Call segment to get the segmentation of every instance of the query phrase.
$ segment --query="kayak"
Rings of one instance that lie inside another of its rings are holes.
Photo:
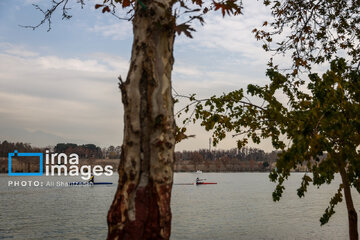
[[[72,186],[75,185],[110,185],[114,183],[110,182],[93,182],[95,183],[87,182],[70,182],[67,184]]]
[[[114,183],[111,182],[96,182],[91,184],[95,185],[110,185]]]
[[[216,184],[218,183],[212,182],[197,182],[196,185],[210,184]]]

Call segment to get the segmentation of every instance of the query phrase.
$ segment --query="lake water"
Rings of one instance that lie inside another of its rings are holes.
[[[171,205],[173,214],[171,239],[319,239],[348,239],[347,215],[344,201],[335,209],[336,213],[332,218],[329,223],[321,228],[319,220],[327,206],[330,198],[335,193],[337,188],[335,184],[322,186],[319,190],[311,186],[305,198],[299,199],[296,194],[303,173],[296,173],[292,175],[286,185],[287,189],[282,199],[276,203],[272,201],[271,194],[275,184],[269,182],[268,173],[204,173],[199,175],[191,173],[176,173],[174,183],[194,182],[197,176],[219,183],[215,185],[202,185],[198,186],[178,185],[173,185],[172,200]],[[0,174],[0,239],[105,239],[107,234],[106,215],[116,189],[116,185],[106,186],[45,187],[8,187],[8,180],[38,180],[43,182],[70,181],[80,180],[72,177],[9,177],[5,174]],[[110,177],[97,177],[96,181],[108,181],[117,182],[117,175]],[[353,192],[356,209],[360,209],[360,197],[358,193]]]

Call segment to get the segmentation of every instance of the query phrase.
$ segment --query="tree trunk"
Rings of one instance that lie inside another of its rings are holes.
[[[120,159],[118,188],[108,214],[108,239],[170,239],[171,218],[170,201],[173,178],[174,148],[175,142],[175,125],[173,113],[173,99],[171,93],[171,75],[173,64],[173,47],[175,32],[175,19],[172,13],[172,1],[166,0],[142,0],[143,6],[137,4],[133,21],[133,32],[134,36],[130,66],[126,81],[120,85],[124,107],[124,137]]]
[[[340,168],[340,173],[342,180],[346,204],[348,213],[349,231],[349,239],[352,240],[358,240],[358,222],[357,213],[354,207],[352,198],[351,193],[351,191],[348,179],[346,173],[345,168]]]

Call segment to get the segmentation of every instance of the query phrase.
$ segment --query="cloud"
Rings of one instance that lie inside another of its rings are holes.
[[[118,89],[116,77],[128,68],[127,62],[119,57],[106,54],[95,54],[87,59],[73,58],[64,58],[53,56],[40,55],[36,53],[29,55],[15,55],[9,53],[11,49],[16,49],[18,46],[1,43],[0,58],[0,116],[1,114],[0,125],[21,129],[30,129],[34,131],[41,131],[66,139],[84,139],[88,142],[98,143],[103,145],[120,144],[122,136],[122,111],[121,96]],[[120,61],[115,64],[110,61]],[[26,139],[28,142],[29,134]]]
[[[39,55],[35,52],[27,50],[24,46],[15,45],[10,43],[3,42],[2,44],[0,41],[0,50],[1,50],[8,54],[13,56],[26,57],[33,57]]]
[[[113,40],[123,40],[130,39],[132,35],[131,23],[124,21],[119,22],[121,23],[107,24],[103,23],[99,23],[92,27],[88,28],[89,31],[99,34],[106,38],[110,38]]]
[[[92,55],[90,56],[100,60],[102,62],[109,66],[109,67],[115,71],[120,72],[121,75],[125,75],[127,73],[129,65],[129,61],[124,59],[123,57],[112,55],[104,53],[99,52],[97,53],[90,54]]]
[[[7,117],[0,117],[0,125],[18,127],[35,131],[41,131],[67,139],[85,139],[90,142],[105,144],[121,144],[123,122],[121,96],[117,84],[117,77],[120,73],[125,79],[129,65],[128,59],[112,53],[117,49],[122,48],[132,39],[131,23],[123,21],[117,22],[96,13],[96,17],[92,18],[91,27],[87,23],[77,22],[73,26],[76,32],[76,27],[87,30],[87,34],[95,40],[101,36],[108,45],[102,49],[108,53],[97,52],[95,45],[86,44],[85,39],[69,39],[80,45],[79,41],[84,41],[84,48],[89,52],[87,56],[80,55],[76,48],[71,54],[56,53],[61,50],[61,44],[52,45],[44,43],[44,48],[48,47],[51,54],[40,54],[29,47],[13,44],[0,44],[0,114]],[[245,6],[247,13],[243,16],[222,18],[219,12],[214,13],[206,17],[208,23],[203,27],[197,28],[198,32],[194,34],[194,39],[187,39],[182,36],[176,39],[175,50],[175,64],[172,78],[174,88],[182,94],[198,93],[196,95],[206,97],[244,87],[249,83],[262,82],[267,58],[251,32],[254,25],[261,24],[261,18],[265,13],[261,8],[255,7],[253,11]],[[203,139],[207,147],[208,134],[204,134],[196,127],[197,142],[192,142],[192,146],[196,148],[200,146]],[[251,14],[256,16],[258,23],[250,19]],[[60,39],[55,38],[54,43],[59,43]],[[258,1],[247,1],[252,5]],[[95,13],[93,7],[88,8]],[[36,45],[29,41],[27,44]],[[111,39],[116,41],[105,41]]]
[[[270,56],[261,47],[262,43],[257,41],[251,31],[255,28],[261,26],[264,21],[269,18],[269,12],[260,1],[244,1],[244,15],[228,17],[228,16],[223,18],[219,12],[211,13],[205,17],[206,23],[204,26],[196,26],[197,31],[194,35],[194,39],[189,39],[182,37],[176,40],[180,47],[184,44],[186,48],[191,48],[197,50],[201,49],[206,50],[217,51],[220,55],[229,54],[240,56],[242,63],[254,65],[265,65]]]
[[[178,74],[190,76],[198,76],[202,74],[202,73],[197,67],[185,65],[186,64],[178,65],[180,64],[175,64],[173,72],[174,74]]]
[[[54,56],[46,56],[44,57],[40,57],[36,59],[36,60],[43,69],[51,70],[52,69],[72,70],[76,71],[95,72],[105,72],[109,70],[107,66],[100,64],[98,61],[94,60],[84,60],[73,58],[71,58],[65,59]]]
[[[190,63],[187,66],[184,62],[180,67],[174,66],[173,85],[174,89],[181,95],[196,94],[199,98],[209,97],[214,95],[218,95],[242,88],[246,89],[249,83],[262,85],[268,82],[264,77],[251,74],[243,73],[237,69],[232,69],[232,66],[219,69],[213,66],[203,67]]]

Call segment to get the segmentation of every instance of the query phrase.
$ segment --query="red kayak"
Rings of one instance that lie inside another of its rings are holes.
[[[218,183],[212,182],[197,182],[196,185],[209,184],[216,184]]]

